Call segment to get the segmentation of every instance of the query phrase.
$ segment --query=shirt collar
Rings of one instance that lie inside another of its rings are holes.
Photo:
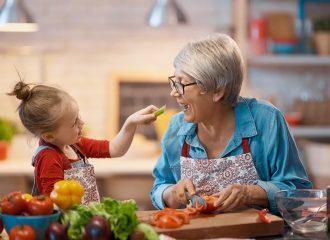
[[[235,128],[238,128],[237,129],[236,133],[240,135],[241,138],[249,138],[257,135],[257,131],[255,122],[253,117],[249,106],[245,98],[241,97],[240,96],[238,104],[236,106],[234,111],[235,115]]]

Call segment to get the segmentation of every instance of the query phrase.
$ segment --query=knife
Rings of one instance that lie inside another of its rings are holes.
[[[207,205],[206,202],[200,195],[196,194],[191,195],[186,191],[185,190],[185,195],[188,200],[189,200],[191,205],[195,207],[195,206],[202,205],[204,207],[208,206]]]

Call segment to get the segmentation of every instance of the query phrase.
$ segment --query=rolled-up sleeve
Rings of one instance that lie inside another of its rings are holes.
[[[153,187],[150,193],[150,196],[153,204],[157,209],[161,209],[165,208],[165,205],[163,199],[163,194],[166,189],[176,183],[176,181],[171,170],[169,163],[166,156],[166,148],[165,150],[164,145],[162,142],[162,148],[163,150],[161,155],[159,158],[153,171],[153,176],[155,180],[154,183]]]
[[[312,184],[309,180],[305,169],[300,159],[296,145],[289,131],[286,121],[280,111],[276,110],[269,129],[268,143],[266,148],[267,160],[269,167],[268,171],[269,179],[264,180],[260,180],[256,183],[267,192],[270,211],[274,213],[278,213],[275,200],[275,194],[277,191],[291,189],[302,189],[311,188]]]

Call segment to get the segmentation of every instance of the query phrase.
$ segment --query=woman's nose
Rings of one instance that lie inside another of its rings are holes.
[[[180,96],[176,89],[171,89],[170,96],[172,97],[176,97]]]

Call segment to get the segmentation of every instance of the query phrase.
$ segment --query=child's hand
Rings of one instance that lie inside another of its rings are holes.
[[[154,113],[154,112],[159,109],[153,105],[149,105],[149,106],[145,108],[134,113],[128,117],[128,121],[131,123],[136,124],[149,124],[157,119],[157,118]]]

